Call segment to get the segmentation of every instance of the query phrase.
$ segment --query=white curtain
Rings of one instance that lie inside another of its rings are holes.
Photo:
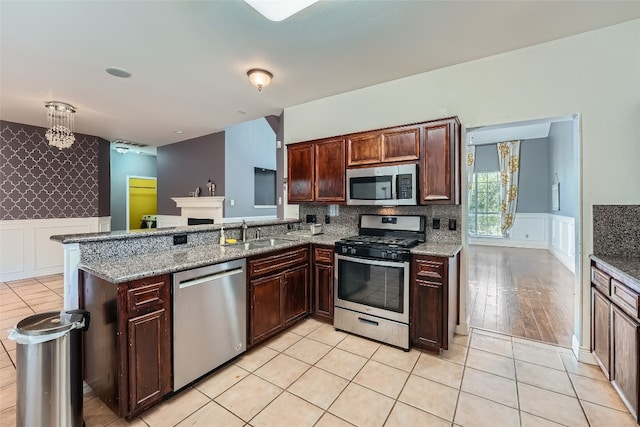
[[[473,186],[473,179],[475,160],[475,155],[476,147],[473,145],[468,145],[467,148],[467,180],[468,186],[467,190],[468,196],[468,202],[471,195],[471,191]],[[467,205],[470,206],[470,203]]]
[[[503,142],[497,144],[500,170],[501,192],[500,190],[501,200],[501,231],[504,237],[509,237],[509,231],[513,225],[516,209],[518,194],[518,180],[519,172],[520,140]]]

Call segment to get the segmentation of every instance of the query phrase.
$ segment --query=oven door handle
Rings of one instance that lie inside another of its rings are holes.
[[[372,259],[353,257],[336,254],[336,265],[338,260],[342,260],[361,264],[365,264],[377,266],[397,267],[402,268],[409,268],[409,261],[386,261],[378,259]]]

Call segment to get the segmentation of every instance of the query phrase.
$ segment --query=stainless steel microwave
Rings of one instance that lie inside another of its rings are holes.
[[[371,167],[352,169],[347,169],[346,173],[347,181],[347,205],[380,205],[384,206],[417,205],[417,166],[414,164],[393,166]]]

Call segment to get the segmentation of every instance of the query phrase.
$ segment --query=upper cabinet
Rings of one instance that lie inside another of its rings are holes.
[[[428,122],[422,126],[423,136],[422,156],[420,161],[421,189],[421,195],[420,199],[422,204],[460,204],[460,196],[461,175],[460,164],[460,123],[456,117]]]
[[[345,202],[345,140],[341,138],[331,138],[316,141],[287,145],[288,159],[288,203],[311,202],[329,202],[336,203]]]
[[[420,129],[417,125],[404,127],[392,128],[379,131],[354,134],[347,137],[347,167],[353,167],[383,163],[401,162],[418,160],[420,156]]]

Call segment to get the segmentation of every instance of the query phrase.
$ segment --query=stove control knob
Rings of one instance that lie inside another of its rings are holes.
[[[392,254],[391,252],[391,257],[392,259],[396,259],[398,258],[398,254],[394,252]]]
[[[347,253],[348,249],[347,247],[342,247],[341,250],[342,248],[342,253]]]
[[[350,248],[350,254],[356,254],[356,249],[354,248]]]
[[[387,252],[383,251],[382,250],[381,254],[380,254],[382,258],[386,258],[387,256]]]

